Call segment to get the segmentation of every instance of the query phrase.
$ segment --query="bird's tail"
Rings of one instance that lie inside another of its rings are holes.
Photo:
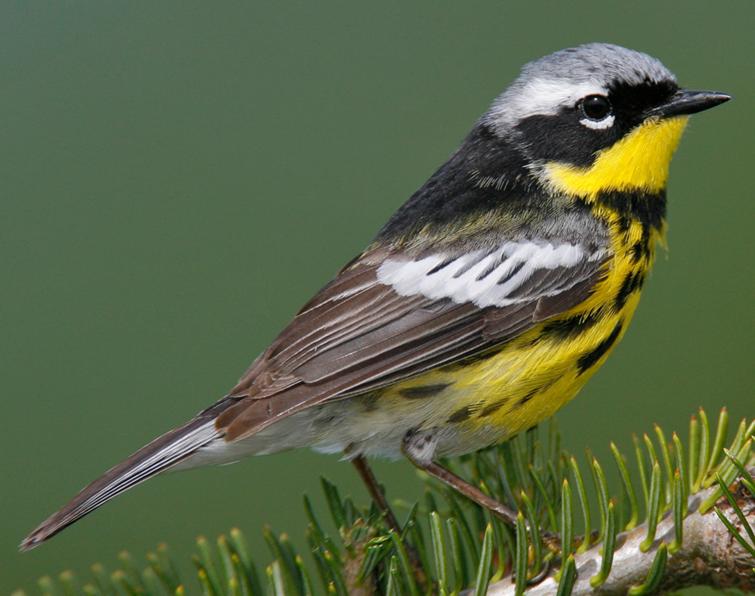
[[[224,399],[209,408],[187,423],[160,436],[117,465],[110,469],[79,492],[69,503],[45,520],[20,543],[19,550],[26,551],[32,549],[121,493],[161,472],[173,467],[212,441],[219,438],[221,434],[215,427],[214,421],[218,413],[227,407],[228,400]]]

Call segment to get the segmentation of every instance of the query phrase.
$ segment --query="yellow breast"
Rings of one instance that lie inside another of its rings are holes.
[[[615,255],[607,266],[606,274],[586,301],[562,315],[542,323],[495,351],[459,365],[452,365],[429,372],[386,389],[379,395],[380,409],[390,411],[399,419],[412,415],[415,409],[423,409],[423,424],[427,429],[453,425],[468,429],[469,442],[474,443],[481,429],[497,428],[499,441],[512,436],[551,416],[576,394],[601,365],[624,334],[639,301],[639,293],[652,260],[652,250],[637,257],[628,238],[642,239],[643,231],[640,223],[632,223],[615,245]],[[470,444],[467,448],[460,446],[460,453],[483,446]]]
[[[670,159],[686,124],[686,117],[659,121],[648,121],[610,148],[600,153],[590,168],[580,168],[554,163],[543,166],[545,181],[554,191],[589,205],[594,215],[606,222],[610,232],[613,256],[607,264],[605,276],[598,282],[589,298],[569,311],[542,323],[495,351],[463,365],[449,366],[422,375],[387,389],[379,398],[383,406],[401,416],[419,407],[423,407],[423,424],[428,428],[453,425],[461,431],[456,436],[468,436],[470,444],[459,448],[463,452],[482,447],[474,442],[491,434],[480,429],[499,428],[499,439],[503,440],[533,426],[553,414],[576,394],[601,365],[625,333],[639,301],[639,294],[654,257],[656,243],[663,238],[663,205],[654,205],[653,201],[665,201],[665,189]],[[661,207],[653,218],[651,213],[654,207]]]

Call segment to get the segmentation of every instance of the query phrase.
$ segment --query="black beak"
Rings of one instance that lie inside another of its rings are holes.
[[[646,112],[646,117],[657,117],[664,118],[685,115],[689,115],[709,109],[725,102],[731,99],[730,95],[719,92],[684,90],[678,90],[666,103],[651,109]]]

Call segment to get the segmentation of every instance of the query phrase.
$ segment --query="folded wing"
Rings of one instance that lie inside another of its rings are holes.
[[[499,345],[523,333],[539,321],[563,313],[584,300],[603,273],[609,251],[601,247],[587,247],[575,242],[540,242],[524,240],[471,250],[450,251],[412,256],[383,250],[368,252],[346,268],[299,312],[293,321],[252,365],[229,395],[239,401],[220,415],[216,424],[228,441],[245,437],[286,416],[310,406],[371,391]]]

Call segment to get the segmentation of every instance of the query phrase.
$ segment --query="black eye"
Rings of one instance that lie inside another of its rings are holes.
[[[580,107],[582,112],[588,119],[598,121],[602,120],[611,113],[611,105],[607,97],[600,95],[589,95],[580,101]]]

